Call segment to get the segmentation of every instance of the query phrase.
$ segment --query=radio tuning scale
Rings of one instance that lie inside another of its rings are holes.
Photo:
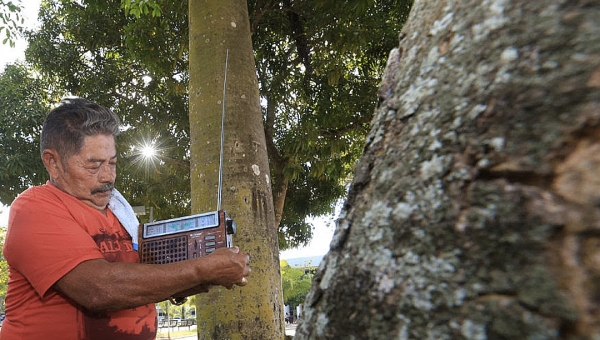
[[[232,247],[232,237],[236,230],[236,224],[222,208],[224,141],[226,87],[228,64],[228,49],[226,52],[222,107],[218,187],[216,211],[148,223],[143,225],[140,235],[140,252],[141,262],[159,264],[177,262],[207,255],[222,247]]]

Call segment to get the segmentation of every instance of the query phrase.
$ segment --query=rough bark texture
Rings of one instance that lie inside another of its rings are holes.
[[[266,145],[259,100],[259,92],[250,32],[246,0],[217,1],[213,0],[190,0],[190,94],[191,167],[192,209],[195,214],[216,210],[224,76],[226,56],[229,49],[226,101],[222,206],[236,222],[238,227],[233,243],[250,254],[252,271],[248,285],[242,288],[236,286],[232,291],[216,288],[209,293],[197,296],[198,339],[242,339],[246,340],[283,339],[285,334],[283,318],[283,304],[278,250],[277,229],[275,224]]]
[[[294,339],[600,339],[600,1],[518,0],[417,0],[401,35],[399,48],[391,53],[371,131],[329,251],[306,301],[305,314]]]

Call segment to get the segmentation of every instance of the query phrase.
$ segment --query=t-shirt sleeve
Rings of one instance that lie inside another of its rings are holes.
[[[87,260],[103,258],[102,254],[92,237],[80,227],[61,201],[56,199],[52,200],[48,195],[31,194],[18,197],[11,206],[9,217],[9,227],[4,246],[4,254],[10,266],[25,276],[41,297],[61,278],[79,264]]]

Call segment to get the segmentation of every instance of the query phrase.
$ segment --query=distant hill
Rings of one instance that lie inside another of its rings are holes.
[[[323,259],[325,255],[319,255],[317,256],[305,257],[289,259],[285,259],[286,262],[292,267],[318,267]]]

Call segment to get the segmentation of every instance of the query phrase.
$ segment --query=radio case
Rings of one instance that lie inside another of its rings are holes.
[[[232,247],[232,236],[236,231],[236,224],[223,209],[218,211],[147,223],[140,226],[139,237],[139,252],[141,262],[149,264],[163,264],[177,262],[207,255],[220,248],[227,247]]]

